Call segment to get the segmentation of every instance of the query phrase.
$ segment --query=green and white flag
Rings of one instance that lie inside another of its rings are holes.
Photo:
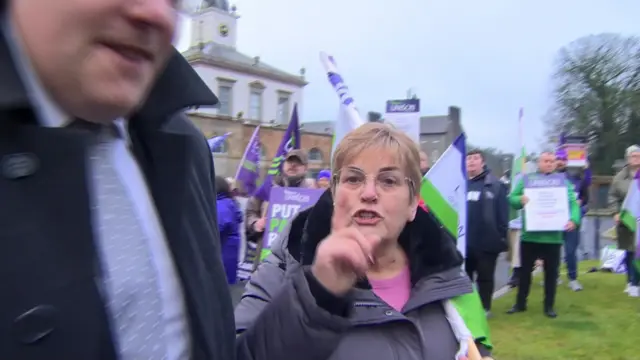
[[[430,211],[453,237],[457,242],[457,247],[464,257],[466,252],[466,226],[467,204],[466,200],[467,192],[466,155],[465,135],[461,134],[448,148],[424,177],[420,189],[420,196]]]
[[[520,180],[525,172],[525,166],[527,157],[525,149],[523,145],[520,156],[513,161],[511,172],[510,186],[513,188],[517,186],[517,184]],[[515,219],[520,216],[520,211],[514,209],[510,207],[510,211],[509,218],[510,221]]]
[[[633,231],[637,231],[637,220],[640,215],[640,172],[637,172],[631,182],[626,196],[621,207],[620,220],[627,228]]]
[[[631,182],[626,196],[621,207],[620,218],[620,222],[629,229],[635,232],[635,238],[636,248],[634,265],[640,270],[640,248],[638,247],[640,244],[640,231],[638,231],[638,224],[640,221],[640,171],[638,171]]]

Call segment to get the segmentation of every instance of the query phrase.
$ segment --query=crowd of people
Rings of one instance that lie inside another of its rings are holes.
[[[510,171],[505,173],[502,178],[496,178],[485,163],[484,154],[479,150],[468,151],[466,159],[468,180],[467,185],[467,246],[464,267],[469,277],[476,285],[486,315],[491,315],[491,305],[495,284],[495,273],[499,254],[510,251],[514,266],[509,284],[517,290],[516,303],[507,313],[512,314],[525,311],[531,282],[531,270],[539,266],[544,269],[544,313],[553,319],[557,314],[554,309],[556,287],[563,283],[560,277],[560,266],[564,261],[569,289],[580,292],[583,288],[578,279],[578,250],[580,242],[580,223],[588,211],[590,178],[583,169],[569,167],[566,150],[542,152],[537,161],[537,173],[542,174],[562,173],[566,179],[567,195],[569,200],[570,219],[563,232],[527,232],[522,225],[527,220],[521,211],[517,219],[510,219],[510,210],[522,210],[529,199],[524,195],[524,182],[526,175],[516,177],[512,184]],[[628,163],[613,181],[609,200],[611,209],[618,214],[630,182],[638,168],[637,159],[640,155],[640,148],[631,145],[626,154]],[[313,187],[315,183],[309,179],[306,183],[301,180],[306,170],[305,154],[297,149],[288,157],[284,167],[283,179],[278,180],[278,184],[308,184]],[[255,210],[260,207],[255,205],[247,210],[247,234],[254,234],[261,239],[266,212]],[[616,216],[619,248],[627,251],[627,261],[633,261],[633,237]],[[638,296],[638,278],[636,268],[629,263],[628,270],[628,284],[625,290],[630,296]],[[329,170],[323,170],[318,177],[317,183],[322,189],[329,186],[331,179]],[[427,153],[420,151],[420,172],[424,176],[430,169]],[[517,245],[509,241],[509,228],[518,222],[517,231],[511,231],[516,239]],[[428,205],[420,198],[419,206],[428,213]],[[258,202],[252,198],[250,202]],[[240,221],[235,226],[240,227]]]

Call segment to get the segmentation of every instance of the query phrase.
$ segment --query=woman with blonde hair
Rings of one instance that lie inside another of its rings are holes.
[[[252,332],[258,318],[285,296],[296,296],[299,303],[292,310],[292,316],[298,316],[298,326],[294,329],[285,328],[282,324],[290,324],[292,319],[272,319],[272,331],[282,333],[288,343],[300,344],[290,355],[279,360],[311,359],[316,360],[391,359],[414,360],[445,360],[478,359],[490,356],[491,347],[484,311],[469,279],[461,268],[463,260],[453,241],[426,211],[418,206],[418,192],[422,176],[419,167],[419,154],[415,143],[400,131],[379,123],[368,123],[346,135],[337,147],[332,160],[332,183],[314,207],[300,213],[291,223],[288,231],[271,246],[272,252],[253,275],[235,312],[237,333]],[[325,276],[318,276],[303,283],[292,281],[290,274],[310,266],[312,274],[331,246],[354,239],[378,239],[368,258],[369,265],[358,277],[351,279],[335,279]],[[265,360],[282,354],[283,344],[270,343],[263,345]],[[320,297],[310,295],[319,284],[331,295]]]

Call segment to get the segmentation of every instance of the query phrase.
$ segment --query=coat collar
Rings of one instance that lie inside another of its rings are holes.
[[[457,268],[459,269],[463,262],[462,256],[457,250],[455,242],[438,224],[431,214],[419,208],[414,220],[406,225],[399,239],[400,244],[409,258],[412,285],[414,285],[420,280],[430,275]],[[332,213],[333,215],[333,202],[330,190],[327,190],[313,207],[302,212],[298,216],[292,223],[289,234],[287,247],[291,255],[303,265],[310,265],[313,261],[318,243],[329,235]],[[358,287],[369,289],[370,285],[365,281],[359,282]]]
[[[197,106],[212,106],[218,104],[218,99],[178,50],[174,48],[171,56],[165,69],[160,74],[147,98],[139,109],[132,117],[145,119],[139,123],[144,123],[144,127],[160,128],[170,116],[184,109]],[[0,110],[22,110],[32,108],[30,99],[12,57],[5,34],[0,31],[0,83]]]

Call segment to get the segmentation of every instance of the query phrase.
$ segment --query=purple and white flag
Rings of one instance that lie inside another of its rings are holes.
[[[226,133],[226,134],[209,139],[207,141],[211,152],[216,152],[216,148],[217,149],[221,146],[231,133],[231,132]]]

